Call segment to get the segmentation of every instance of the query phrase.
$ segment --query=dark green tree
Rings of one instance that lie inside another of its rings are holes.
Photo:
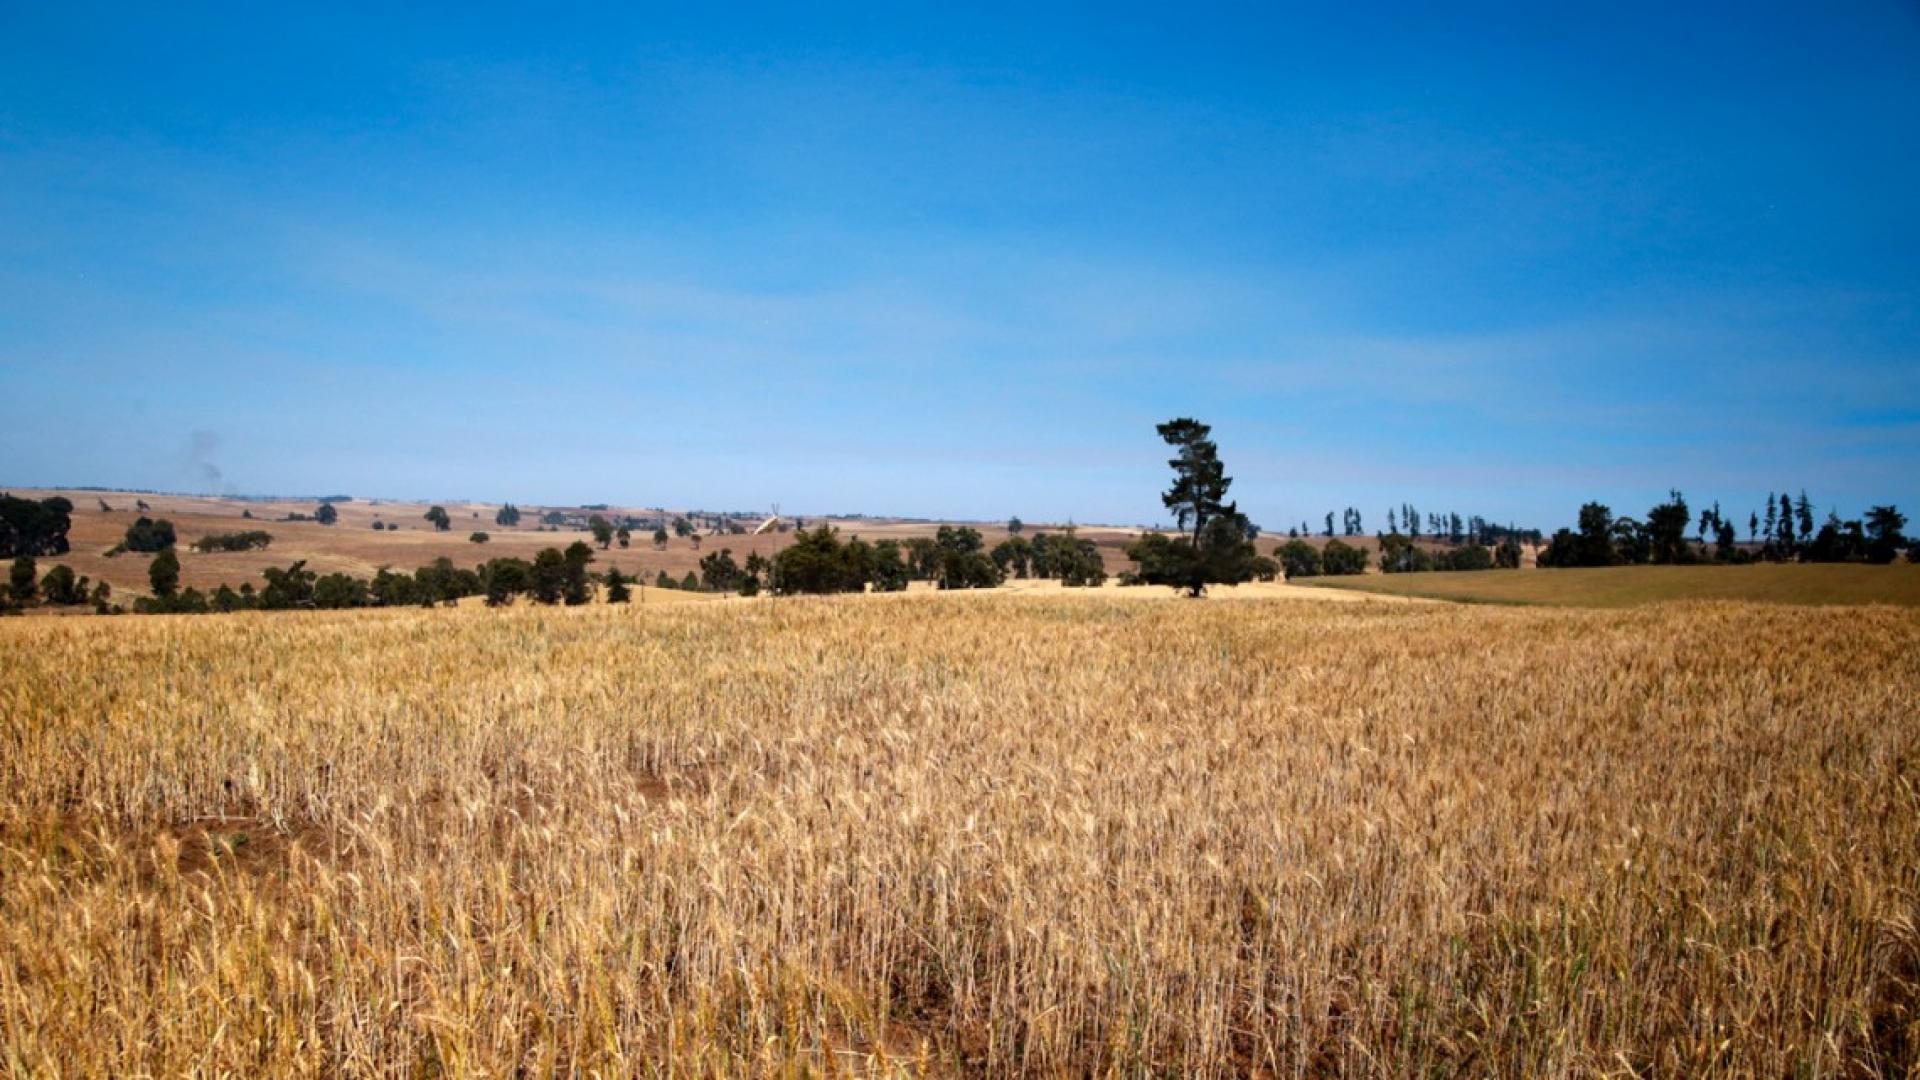
[[[475,544],[487,544],[490,540],[490,536],[487,532],[481,531],[475,531],[470,534],[469,541]]]
[[[1434,563],[1431,555],[1410,537],[1399,533],[1393,533],[1381,538],[1379,557],[1380,566],[1383,573],[1420,572],[1434,569]]]
[[[941,557],[936,582],[940,589],[992,588],[1000,584],[1002,575],[991,558],[984,551],[983,535],[971,527],[943,526],[938,527],[935,539]]]
[[[165,519],[155,520],[141,516],[127,528],[122,545],[126,550],[138,552],[157,552],[176,544],[176,534],[173,524]]]
[[[16,557],[11,566],[9,594],[12,603],[17,606],[26,606],[34,602],[38,595],[38,575],[36,561],[31,555],[22,554]]]
[[[434,505],[422,516],[433,525],[436,531],[448,531],[450,527],[450,518],[447,512],[442,506]]]
[[[1614,562],[1635,565],[1647,564],[1653,560],[1653,541],[1651,532],[1636,519],[1624,515],[1614,520],[1611,532],[1611,544],[1614,554]]]
[[[871,579],[874,592],[896,592],[906,589],[910,576],[910,572],[904,560],[900,543],[891,539],[883,539],[873,544],[871,566]]]
[[[1365,572],[1370,556],[1366,549],[1336,539],[1328,542],[1320,551],[1321,567],[1323,573],[1330,576],[1338,576],[1360,574]]]
[[[1671,490],[1668,501],[1649,509],[1645,526],[1651,546],[1651,561],[1660,564],[1680,564],[1693,562],[1693,553],[1686,539],[1687,529],[1692,520],[1685,498],[1678,490]]]
[[[531,594],[537,602],[550,605],[559,603],[566,592],[568,581],[568,567],[566,558],[559,549],[550,547],[541,550],[534,559],[531,571]]]
[[[0,558],[21,555],[58,555],[70,551],[68,536],[72,503],[68,499],[58,496],[36,501],[0,493]]]
[[[519,558],[496,558],[483,565],[481,571],[487,606],[495,607],[511,604],[514,597],[530,590],[532,581],[532,566]]]
[[[314,589],[318,574],[305,568],[305,560],[299,560],[282,569],[270,567],[262,571],[266,584],[260,594],[259,601],[261,607],[270,610],[280,610],[310,608],[314,606]]]
[[[328,502],[323,502],[317,508],[314,514],[314,520],[324,526],[334,525],[338,519],[338,513],[333,504]]]
[[[708,554],[700,560],[699,567],[702,585],[707,591],[724,592],[738,591],[744,582],[745,574],[733,559],[729,548],[724,548],[717,552]]]
[[[609,548],[614,538],[614,530],[612,524],[603,516],[596,513],[589,518],[588,527],[591,532],[595,542],[603,550]]]
[[[56,565],[44,575],[39,586],[46,603],[53,605],[76,605],[86,602],[87,596],[88,578],[77,577],[70,567],[63,565]]]
[[[1491,570],[1495,565],[1493,552],[1483,545],[1476,543],[1465,543],[1441,553],[1435,562],[1435,568],[1440,570],[1461,571]]]
[[[1030,573],[1034,543],[1019,535],[1014,535],[995,546],[990,553],[990,557],[1003,576],[1010,575],[1024,580]],[[1036,542],[1047,537],[1043,531],[1035,536]]]
[[[615,566],[610,566],[605,575],[606,587],[606,601],[610,604],[623,604],[630,602],[631,592],[626,579]]]
[[[1304,540],[1295,539],[1276,548],[1274,553],[1287,579],[1314,577],[1321,574],[1321,553],[1315,546]]]
[[[1192,530],[1176,539],[1157,533],[1145,534],[1127,552],[1139,564],[1138,579],[1150,584],[1162,584],[1185,590],[1192,596],[1200,596],[1209,584],[1239,583],[1250,579],[1259,568],[1251,537],[1257,531],[1235,505],[1224,501],[1232,480],[1226,475],[1209,427],[1186,417],[1156,426],[1159,436],[1178,453],[1168,463],[1174,474],[1174,483],[1161,497],[1182,530]]]
[[[862,591],[867,583],[867,567],[862,565],[858,554],[840,542],[830,526],[822,525],[813,530],[798,530],[794,543],[774,556],[771,587],[779,595],[840,593]]]
[[[563,601],[570,606],[584,604],[590,601],[592,594],[590,579],[587,568],[594,559],[593,550],[583,541],[574,541],[564,552],[564,576]]]
[[[512,503],[506,503],[495,513],[495,522],[498,526],[511,528],[518,525],[522,513]]]
[[[157,597],[165,599],[174,596],[178,588],[180,572],[180,564],[173,547],[170,546],[161,550],[149,564],[148,571],[151,592]]]
[[[1108,576],[1102,555],[1093,540],[1076,537],[1071,526],[1066,533],[1055,538],[1052,566],[1055,575],[1065,587],[1098,587],[1104,584]],[[1260,572],[1256,566],[1256,575]]]
[[[318,609],[343,609],[367,606],[370,602],[370,591],[366,582],[343,573],[335,572],[320,577],[313,583],[313,606]]]
[[[1167,462],[1174,472],[1174,484],[1162,495],[1163,503],[1183,530],[1191,528],[1191,540],[1197,546],[1207,523],[1215,516],[1229,510],[1224,498],[1232,480],[1225,475],[1216,444],[1210,437],[1211,427],[1189,418],[1179,418],[1157,426],[1156,431],[1166,443],[1176,449],[1178,455]]]
[[[1868,562],[1879,564],[1891,563],[1902,549],[1908,547],[1908,541],[1903,532],[1908,520],[1894,505],[1872,507],[1865,516],[1866,558]]]
[[[1600,566],[1609,565],[1617,561],[1613,545],[1613,518],[1609,506],[1595,502],[1582,505],[1578,517],[1578,532],[1575,549],[1576,561],[1567,565],[1582,566]]]

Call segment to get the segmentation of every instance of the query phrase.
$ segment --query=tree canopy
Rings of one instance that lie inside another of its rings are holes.
[[[64,497],[55,496],[37,501],[0,493],[0,557],[24,555],[57,555],[69,552],[68,535],[72,503]]]

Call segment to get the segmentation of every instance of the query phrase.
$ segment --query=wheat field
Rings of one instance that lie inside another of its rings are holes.
[[[1298,602],[915,596],[622,608],[400,611],[9,621],[0,630],[0,1070],[14,1076],[960,1075],[1911,1075],[1920,1061],[1920,615],[1904,609],[1686,605],[1600,612]]]

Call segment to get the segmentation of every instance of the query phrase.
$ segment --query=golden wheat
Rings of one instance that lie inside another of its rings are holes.
[[[1920,616],[1888,608],[1801,611],[1725,604],[1604,613],[1260,602],[1138,604],[1103,598],[850,598],[656,609],[476,610],[8,622],[0,632],[0,1068],[13,1075],[552,1075],[873,1073],[1906,1075],[1919,1059]]]

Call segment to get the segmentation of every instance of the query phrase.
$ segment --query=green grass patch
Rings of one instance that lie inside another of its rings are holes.
[[[1687,600],[1725,600],[1807,605],[1887,604],[1920,606],[1920,566],[1902,562],[1886,566],[1847,564],[1762,564],[1743,566],[1630,566],[1576,569],[1540,569],[1416,573],[1296,579],[1297,584],[1473,603],[1614,607]]]

